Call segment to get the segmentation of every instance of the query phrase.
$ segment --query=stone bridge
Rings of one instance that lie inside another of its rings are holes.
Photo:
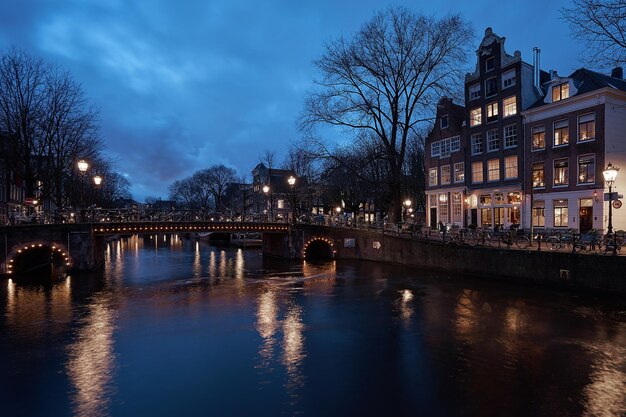
[[[90,223],[10,226],[0,227],[0,273],[26,272],[39,267],[50,267],[74,270],[92,270],[104,263],[105,251],[105,238],[116,235],[185,233],[208,232],[229,234],[235,232],[254,232],[266,235],[277,234],[287,235],[290,231],[290,225],[283,223],[223,222],[130,222],[126,223]]]

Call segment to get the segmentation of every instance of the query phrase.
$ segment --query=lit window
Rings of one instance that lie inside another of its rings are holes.
[[[500,178],[500,160],[498,159],[493,159],[488,161],[488,173],[487,177],[488,181],[498,181]]]
[[[444,165],[446,166],[441,166],[441,184],[450,184],[451,180],[451,174],[450,165]]]
[[[552,87],[552,102],[560,101],[569,97],[569,83],[562,83],[562,84]]]
[[[470,126],[476,126],[482,124],[482,112],[480,106],[479,108],[475,108],[470,111]]]
[[[515,69],[513,69],[506,72],[502,75],[502,85],[503,89],[506,88],[513,86],[516,84],[516,76]]]
[[[567,200],[554,200],[554,227],[568,227],[568,211]]]
[[[509,156],[504,159],[505,165],[505,179],[514,179],[518,177],[518,157],[516,156]]]
[[[452,209],[451,218],[452,223],[458,224],[462,223],[463,218],[462,215],[462,193],[451,193],[451,205]]]
[[[471,134],[471,147],[472,155],[478,155],[482,153],[483,151],[482,135],[481,133]]]
[[[495,59],[494,57],[490,57],[486,59],[485,63],[485,67],[486,71],[490,71],[495,69]]]
[[[284,209],[285,207],[285,203],[283,199],[278,199],[277,202],[277,208],[280,209]]]
[[[504,147],[507,148],[513,148],[517,146],[517,126],[518,125],[514,124],[513,125],[509,125],[504,127]]]
[[[472,164],[472,182],[475,183],[481,183],[484,181],[483,172],[483,163],[481,162],[475,162],[473,163]]]
[[[594,153],[589,155],[583,155],[578,157],[578,184],[595,184],[595,157]]]
[[[568,166],[568,159],[560,159],[554,161],[554,186],[561,186],[568,185],[569,181],[568,180],[569,175]]]
[[[440,125],[441,129],[449,128],[448,127],[448,115],[443,115],[440,120]]]
[[[510,204],[516,204],[521,203],[521,193],[519,192],[509,192],[507,196],[507,203]]]
[[[484,208],[482,209],[481,210],[481,226],[486,228],[487,227],[491,227],[492,225],[492,212],[490,208]]]
[[[543,126],[539,126],[537,127],[533,127],[532,130],[532,149],[535,150],[544,149],[545,147],[545,127]]]
[[[456,183],[460,183],[464,182],[464,162],[459,162],[461,163],[455,163],[454,166],[454,182]]]
[[[446,194],[439,194],[439,219],[445,223],[448,223],[448,195]]]
[[[498,130],[494,129],[487,132],[487,152],[491,152],[499,150],[499,137]]]
[[[589,114],[578,117],[578,141],[582,141],[593,140],[595,139],[595,114]]]
[[[532,168],[533,188],[541,188],[545,187],[545,166],[544,162],[539,162],[537,163],[533,163]]]
[[[563,120],[554,123],[554,146],[568,145],[569,141],[569,135],[568,120]]]
[[[430,168],[429,171],[429,186],[437,186],[438,184],[438,172],[437,168]]]
[[[492,199],[490,194],[483,194],[479,196],[479,201],[481,205],[491,205],[491,201]]]
[[[487,104],[486,108],[487,118],[487,123],[492,122],[498,120],[498,102],[495,102]]]
[[[472,84],[469,88],[469,99],[472,100],[481,98],[481,92],[480,83]]]
[[[488,97],[496,94],[497,92],[497,79],[498,78],[495,77],[488,79],[485,82],[485,87],[486,97]]]
[[[545,201],[533,201],[532,213],[533,223],[533,227],[545,227]]]
[[[507,117],[512,116],[517,114],[516,103],[516,96],[510,96],[512,97],[505,98],[503,101],[503,107],[504,117]]]

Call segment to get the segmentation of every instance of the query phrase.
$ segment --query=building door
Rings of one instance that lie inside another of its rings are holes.
[[[471,210],[471,222],[470,224],[474,226],[478,226],[478,221],[477,217],[478,209],[474,208],[472,209]]]
[[[580,233],[585,233],[592,229],[593,225],[593,207],[580,207],[579,220],[579,227]]]
[[[438,229],[437,228],[437,209],[436,207],[432,207],[431,209],[430,207],[430,228],[434,230]]]

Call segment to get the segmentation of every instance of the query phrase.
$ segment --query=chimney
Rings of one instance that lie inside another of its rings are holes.
[[[533,83],[534,87],[538,90],[540,90],[540,83],[541,85],[540,76],[540,54],[541,50],[537,47],[533,47],[533,68],[534,72],[533,77]]]
[[[617,68],[613,68],[611,72],[611,77],[614,78],[618,79],[623,80],[623,68],[621,67],[615,67]]]

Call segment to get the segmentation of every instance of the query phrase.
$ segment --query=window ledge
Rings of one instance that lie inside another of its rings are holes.
[[[531,149],[531,152],[537,152],[544,151],[546,150],[545,146],[544,148]]]
[[[577,186],[594,186],[597,184],[594,182],[590,182],[588,183],[579,183],[575,185]]]
[[[575,143],[579,144],[583,144],[586,143],[595,142],[596,138],[590,138],[592,139],[579,140]]]
[[[569,142],[568,143],[557,145],[555,145],[551,148],[555,149],[553,148],[563,148],[569,146]]]

